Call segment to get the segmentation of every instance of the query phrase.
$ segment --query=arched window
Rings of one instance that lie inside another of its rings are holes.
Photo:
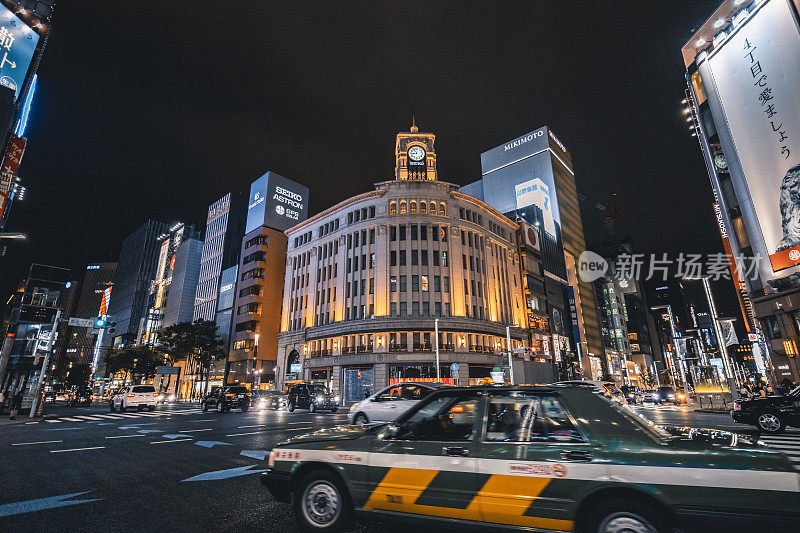
[[[439,215],[442,216],[447,216],[446,208],[446,204],[443,202],[441,203],[440,204]]]
[[[400,204],[400,215],[402,215],[406,214],[406,203],[405,201],[401,201]]]
[[[391,201],[389,204],[389,216],[393,216],[397,214],[397,205],[396,201]]]
[[[431,215],[435,215],[436,213],[436,203],[434,202],[430,202],[430,213]]]
[[[410,203],[409,214],[416,214],[417,210],[417,208],[416,210],[417,205],[415,201],[411,201]]]
[[[427,214],[427,206],[426,202],[422,201],[420,203],[420,214],[424,215]]]

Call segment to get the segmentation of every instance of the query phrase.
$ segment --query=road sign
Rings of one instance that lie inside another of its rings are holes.
[[[526,349],[524,348],[514,348],[513,351],[514,354],[524,354],[526,351]]]
[[[456,372],[459,370],[459,366],[458,363],[454,362],[450,365],[450,368],[451,372]]]
[[[179,375],[181,367],[175,366],[157,366],[156,373],[158,375]]]
[[[82,327],[95,327],[96,318],[89,319],[70,317],[68,323],[69,326]]]

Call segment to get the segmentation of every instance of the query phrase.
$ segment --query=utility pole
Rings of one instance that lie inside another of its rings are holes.
[[[441,382],[440,362],[439,355],[439,342],[438,327],[438,323],[439,319],[437,318],[435,321],[435,354],[436,370],[437,382]]]
[[[507,341],[508,354],[509,374],[510,384],[514,386],[514,374],[512,358],[512,348],[510,340],[510,327],[508,326],[506,327]]]
[[[43,361],[42,368],[33,398],[32,407],[28,418],[34,418],[39,402],[50,359],[50,355],[54,340],[57,333],[57,329],[61,313],[61,309],[57,309],[53,323],[52,329],[47,343],[46,352]]]

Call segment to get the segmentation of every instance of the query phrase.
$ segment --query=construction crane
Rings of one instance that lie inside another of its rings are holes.
[[[618,218],[618,213],[616,203],[616,194],[611,192],[605,204],[599,202],[581,193],[577,194],[579,200],[585,202],[589,203],[596,209],[602,212],[604,221],[609,235],[613,235],[614,220]]]

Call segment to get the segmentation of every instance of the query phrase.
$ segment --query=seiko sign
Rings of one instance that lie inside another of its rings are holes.
[[[523,144],[534,140],[535,139],[544,135],[544,130],[539,130],[537,131],[517,139],[508,143],[504,147],[504,151],[507,151],[517,147]]]
[[[267,172],[251,185],[246,231],[248,233],[261,226],[265,226],[283,231],[306,219],[307,215],[307,208],[308,188],[272,172]]]

